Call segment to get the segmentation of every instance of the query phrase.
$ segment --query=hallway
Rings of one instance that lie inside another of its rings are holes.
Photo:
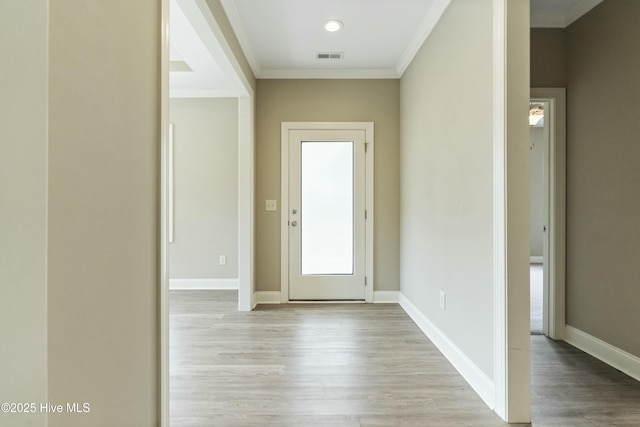
[[[530,329],[532,335],[543,335],[543,264],[530,264]]]
[[[484,403],[397,304],[352,304],[260,305],[251,313],[237,312],[236,291],[171,291],[171,421],[174,426],[216,425],[221,426],[506,426]],[[533,336],[532,341],[532,408],[534,426],[640,426],[640,383],[563,342],[554,342],[542,336]]]
[[[298,427],[343,426],[499,426],[506,425],[485,404],[397,304],[311,304],[259,305],[252,313],[237,312],[236,291],[171,291],[170,319],[170,357],[171,421],[173,426],[294,426]]]

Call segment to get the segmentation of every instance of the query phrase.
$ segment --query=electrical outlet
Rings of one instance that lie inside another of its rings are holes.
[[[226,265],[227,261],[226,256],[224,255],[220,255],[219,258],[219,265]]]
[[[440,295],[439,302],[440,308],[444,310],[446,307],[446,295],[444,291],[440,291]]]

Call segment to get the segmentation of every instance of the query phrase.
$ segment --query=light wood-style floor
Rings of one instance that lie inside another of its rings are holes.
[[[640,427],[640,382],[635,380],[587,354],[564,342],[557,342],[540,335],[532,337],[532,416],[533,426],[582,427],[610,427],[627,426]]]
[[[238,313],[236,291],[171,291],[170,304],[170,366],[171,426],[338,426],[506,426],[481,400],[398,305],[347,304],[258,306],[252,313]],[[543,337],[533,337],[533,426],[640,426],[640,384],[567,345],[550,342]]]

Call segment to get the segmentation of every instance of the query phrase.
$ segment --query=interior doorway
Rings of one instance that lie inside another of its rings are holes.
[[[565,253],[566,157],[566,101],[564,88],[535,88],[531,90],[530,111],[530,174],[531,204],[530,255],[531,317],[531,334],[543,334],[554,339],[563,339],[565,327]]]
[[[373,294],[372,244],[373,240],[373,123],[302,123],[284,122],[282,126],[281,146],[282,162],[281,180],[282,184],[282,233],[281,237],[282,251],[282,273],[281,296],[282,302],[297,301],[371,301]]]
[[[544,262],[549,247],[547,228],[549,221],[549,158],[550,132],[549,101],[530,101],[529,122],[530,127],[529,138],[530,170],[530,325],[531,335],[548,335],[548,306],[548,261]]]
[[[198,74],[208,85],[201,87],[181,87],[178,98],[205,98],[224,97],[237,99],[237,143],[237,168],[235,173],[237,177],[237,232],[237,248],[230,253],[237,258],[237,306],[239,311],[251,311],[254,306],[253,247],[254,236],[253,231],[254,141],[253,137],[254,109],[254,93],[252,84],[244,73],[213,12],[206,0],[162,0],[161,69],[161,124],[160,195],[161,199],[159,215],[161,219],[160,240],[160,376],[161,426],[169,426],[170,393],[169,378],[170,319],[169,308],[169,238],[180,239],[181,229],[171,229],[172,214],[171,171],[173,167],[170,142],[170,95],[176,95],[176,90],[170,82],[170,78],[190,69],[189,74]],[[182,57],[171,50],[170,39],[177,41],[173,32],[177,28],[191,34],[193,38],[182,44]],[[209,80],[214,73],[229,83],[227,88],[212,87]],[[189,63],[185,60],[187,55],[194,56],[194,48],[199,48],[204,55]],[[211,262],[220,265],[228,264],[229,258],[216,255]],[[172,8],[180,14],[173,16],[171,12]],[[176,139],[175,144],[181,143]]]

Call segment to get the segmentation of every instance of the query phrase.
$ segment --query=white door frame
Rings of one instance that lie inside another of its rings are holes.
[[[506,0],[493,0],[493,172],[494,312],[494,399],[492,407],[497,414],[509,423],[529,423],[531,419],[530,396],[529,258],[530,250],[528,242],[529,230],[529,146],[521,143],[528,140],[527,118],[529,95],[529,40],[530,34],[529,1],[513,2]]]
[[[289,225],[289,134],[290,130],[364,130],[367,147],[365,160],[366,188],[365,203],[367,214],[365,237],[366,242],[365,246],[366,278],[365,302],[369,303],[373,302],[374,276],[373,262],[374,240],[374,151],[374,122],[281,122],[281,129],[281,294],[281,303],[289,303]]]
[[[549,144],[548,159],[549,185],[545,192],[549,207],[546,237],[548,250],[544,255],[543,265],[548,278],[545,291],[545,310],[546,324],[545,333],[551,338],[557,340],[564,340],[566,321],[565,304],[566,296],[565,269],[566,207],[566,90],[562,88],[531,88],[531,101],[549,102]]]
[[[238,311],[251,311],[255,305],[254,260],[254,92],[212,12],[205,0],[178,0],[182,6],[198,9],[204,18],[210,34],[208,39],[203,41],[228,79],[234,85],[238,98],[238,277],[239,281]],[[170,422],[169,405],[169,267],[168,259],[169,245],[169,185],[168,181],[169,159],[169,39],[170,12],[169,0],[161,0],[161,47],[160,130],[161,157],[160,162],[160,250],[159,257],[160,373],[160,427],[168,427]]]

